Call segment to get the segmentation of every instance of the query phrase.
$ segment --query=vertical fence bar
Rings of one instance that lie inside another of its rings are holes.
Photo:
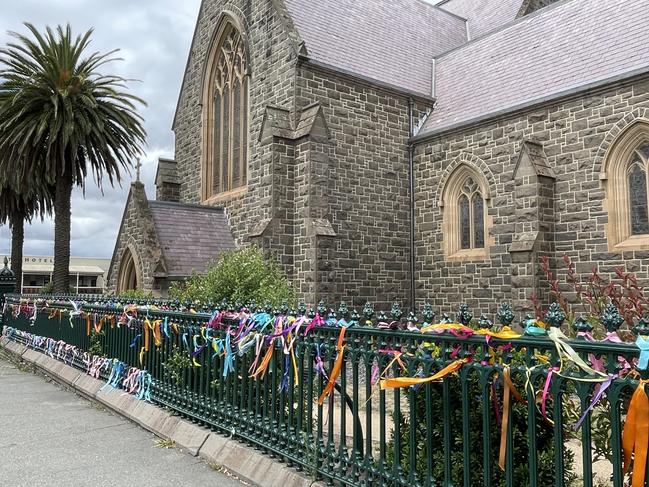
[[[470,369],[465,367],[460,371],[461,385],[461,405],[462,409],[463,459],[463,483],[465,487],[471,487],[471,466],[470,462],[471,458],[471,438],[470,423],[469,400],[469,375]]]
[[[320,327],[296,344],[298,375],[293,375],[291,359],[287,367],[281,348],[272,349],[272,360],[263,379],[253,380],[247,376],[253,353],[237,355],[228,379],[223,379],[224,356],[212,358],[209,344],[201,332],[207,316],[148,310],[151,321],[170,317],[180,325],[157,346],[151,332],[149,348],[140,367],[139,352],[144,343],[145,308],[141,308],[137,320],[114,328],[107,319],[96,339],[107,356],[149,371],[154,381],[153,398],[195,421],[223,430],[235,429],[237,436],[289,462],[308,468],[314,477],[347,485],[396,485],[431,486],[463,483],[466,487],[479,482],[489,487],[504,476],[493,472],[494,452],[492,421],[501,409],[499,393],[490,394],[494,377],[500,370],[499,356],[491,360],[489,348],[479,336],[460,341],[447,334],[438,336],[356,327],[348,330],[345,362],[334,393],[326,400],[327,406],[313,404],[325,386],[323,378],[315,372],[313,343],[322,343],[322,357],[331,371],[336,355],[337,327]],[[515,351],[525,350],[523,360],[511,365],[517,384],[526,379],[521,373],[534,366],[525,386],[526,406],[511,407],[507,439],[507,465],[504,475],[507,486],[520,480],[520,467],[526,463],[520,447],[514,452],[513,435],[527,434],[527,465],[530,487],[539,485],[541,458],[547,458],[548,449],[536,440],[539,429],[547,426],[537,416],[536,391],[547,375],[548,367],[534,363],[536,351],[551,356],[550,363],[558,364],[553,343],[544,338],[512,340]],[[564,416],[572,401],[573,381],[582,412],[589,405],[595,386],[554,374],[547,397],[552,409],[555,486],[562,486],[567,475],[564,449],[582,450],[584,487],[593,486],[592,452],[594,415],[585,419],[580,433],[581,447],[566,443]],[[87,332],[86,315],[69,317],[72,306],[64,301],[50,301],[48,309],[39,309],[35,323],[29,323],[29,307],[15,317],[9,308],[3,313],[5,322],[20,331],[64,341],[85,351],[94,342],[94,326],[109,314],[120,315],[119,308],[80,303],[90,318],[91,334]],[[388,349],[406,351],[407,373],[394,365],[392,375],[429,375],[452,362],[451,352],[458,349],[474,360],[456,375],[445,378],[441,384],[427,384],[421,389],[394,389],[390,394],[390,412],[384,390],[374,396],[370,382],[375,357],[381,371],[392,357],[378,351]],[[605,394],[610,408],[613,487],[622,487],[621,431],[623,408],[634,380],[616,378]],[[607,356],[609,373],[616,373],[620,355],[630,361],[639,355],[633,345],[571,342],[583,358]],[[195,337],[207,349],[196,356],[197,365],[179,368],[180,381],[172,380],[165,367],[177,346],[182,358],[191,360]],[[441,356],[422,358],[420,345],[430,342],[442,351]],[[87,367],[68,353],[57,358],[82,370]],[[454,462],[459,457],[458,427],[462,434],[462,475]],[[482,481],[473,465],[482,456]],[[481,435],[482,453],[474,447],[476,435]],[[62,317],[48,315],[55,308],[65,310]],[[288,387],[280,389],[284,372],[288,372]],[[13,335],[11,339],[30,344],[28,337]],[[31,348],[46,351],[43,346],[31,342]],[[20,305],[16,298],[9,297],[10,306]],[[422,425],[428,432],[419,444]],[[214,330],[214,336],[225,337],[223,330]],[[364,408],[364,427],[358,420]],[[461,421],[454,425],[452,419],[461,414]],[[505,355],[505,362],[511,362],[512,353]],[[462,403],[456,412],[458,395]],[[520,413],[528,417],[523,425]],[[474,384],[480,389],[474,397]],[[129,346],[140,335],[135,347]]]

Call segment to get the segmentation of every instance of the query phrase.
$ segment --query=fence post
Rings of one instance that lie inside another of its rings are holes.
[[[15,286],[16,280],[14,272],[8,267],[8,260],[6,256],[4,258],[4,266],[0,272],[0,305],[2,305],[4,310],[4,300],[6,294],[11,293],[15,291]],[[4,312],[0,317],[0,330],[4,324]]]

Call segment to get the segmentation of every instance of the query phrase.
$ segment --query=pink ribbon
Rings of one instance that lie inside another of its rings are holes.
[[[541,409],[543,417],[547,419],[546,408],[546,401],[549,393],[549,389],[553,373],[559,370],[557,367],[552,367],[548,370],[548,374],[544,386],[542,396]]]
[[[314,318],[313,318],[305,330],[305,337],[309,332],[316,327],[323,326],[325,322],[324,321],[317,312]]]

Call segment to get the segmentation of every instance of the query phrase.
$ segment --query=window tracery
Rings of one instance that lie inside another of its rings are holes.
[[[231,22],[226,22],[212,56],[212,69],[208,80],[206,102],[204,108],[207,112],[204,134],[204,156],[203,195],[205,199],[245,186],[247,181],[248,137],[248,79],[245,43],[240,33]]]
[[[609,150],[604,161],[601,178],[605,181],[606,196],[604,206],[608,213],[608,222],[605,227],[610,250],[619,251],[649,249],[649,122],[640,122],[634,124],[619,136]]]
[[[441,203],[443,210],[443,233],[445,254],[447,258],[464,260],[481,259],[485,258],[488,253],[486,238],[488,221],[486,213],[486,195],[488,194],[485,181],[468,166],[461,166],[452,173],[443,190],[443,195]]]

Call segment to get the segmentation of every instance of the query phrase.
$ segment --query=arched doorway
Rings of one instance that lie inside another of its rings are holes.
[[[139,277],[139,268],[134,255],[130,248],[127,248],[123,254],[117,281],[117,292],[119,293],[131,290],[139,289],[141,284]]]

